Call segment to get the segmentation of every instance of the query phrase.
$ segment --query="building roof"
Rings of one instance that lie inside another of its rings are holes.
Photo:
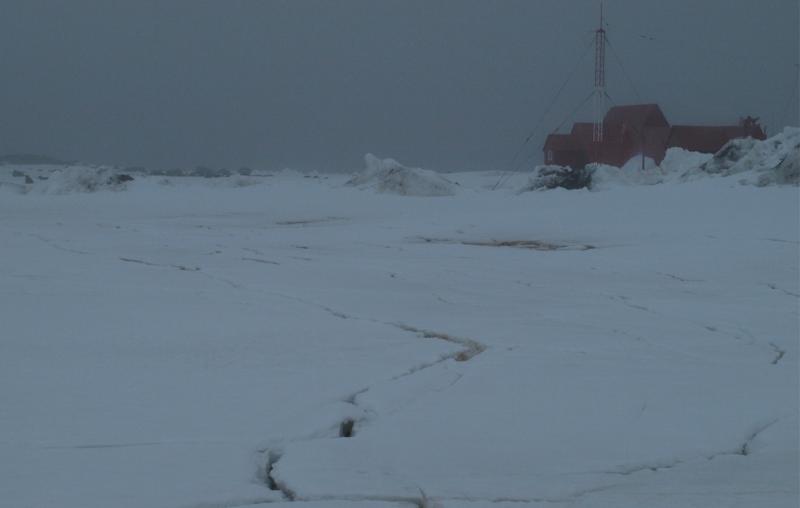
[[[645,126],[656,127],[669,125],[660,107],[656,104],[638,104],[636,105],[615,106],[609,109],[604,119],[604,124],[625,124],[637,130],[639,130]]]

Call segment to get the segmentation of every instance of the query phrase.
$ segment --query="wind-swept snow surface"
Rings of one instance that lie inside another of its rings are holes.
[[[324,508],[573,506],[578,507],[796,507],[798,499],[798,188],[741,186],[735,179],[713,178],[669,185],[625,186],[597,192],[557,190],[516,195],[512,189],[485,190],[496,174],[447,175],[469,191],[439,199],[366,192],[344,185],[346,178],[312,179],[289,173],[234,186],[229,181],[138,176],[124,191],[48,195],[0,190],[0,505],[12,507],[93,508],[290,506]]]

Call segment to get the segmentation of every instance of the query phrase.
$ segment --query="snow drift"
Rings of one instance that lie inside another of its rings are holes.
[[[433,171],[417,168],[409,168],[390,158],[386,159],[380,159],[368,153],[365,157],[365,170],[348,180],[347,185],[365,188],[374,188],[377,192],[396,194],[406,196],[447,196],[454,195],[456,190],[456,184]]]

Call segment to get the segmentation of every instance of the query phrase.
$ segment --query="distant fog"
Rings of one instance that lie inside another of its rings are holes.
[[[568,115],[592,88],[592,52],[578,63],[598,22],[599,0],[446,0],[269,0],[130,0],[122,3],[103,0],[5,0],[0,15],[0,102],[0,153],[46,154],[59,158],[162,168],[199,166],[340,171],[360,169],[366,152],[433,169],[509,169],[509,162],[525,137],[534,132],[520,159],[524,165],[540,162],[543,136],[560,124],[591,117],[590,104],[572,117]],[[798,122],[798,24],[798,0],[607,0],[609,93],[616,103],[658,102],[672,123],[735,123],[740,115],[758,115],[771,133]],[[548,114],[542,115],[573,68],[576,73]]]

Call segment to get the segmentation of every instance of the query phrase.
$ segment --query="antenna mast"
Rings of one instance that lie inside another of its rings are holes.
[[[605,112],[606,82],[605,77],[605,44],[606,40],[604,27],[603,10],[603,4],[601,0],[600,5],[600,26],[595,32],[595,71],[594,112],[593,141],[598,143],[603,141],[603,119]]]

